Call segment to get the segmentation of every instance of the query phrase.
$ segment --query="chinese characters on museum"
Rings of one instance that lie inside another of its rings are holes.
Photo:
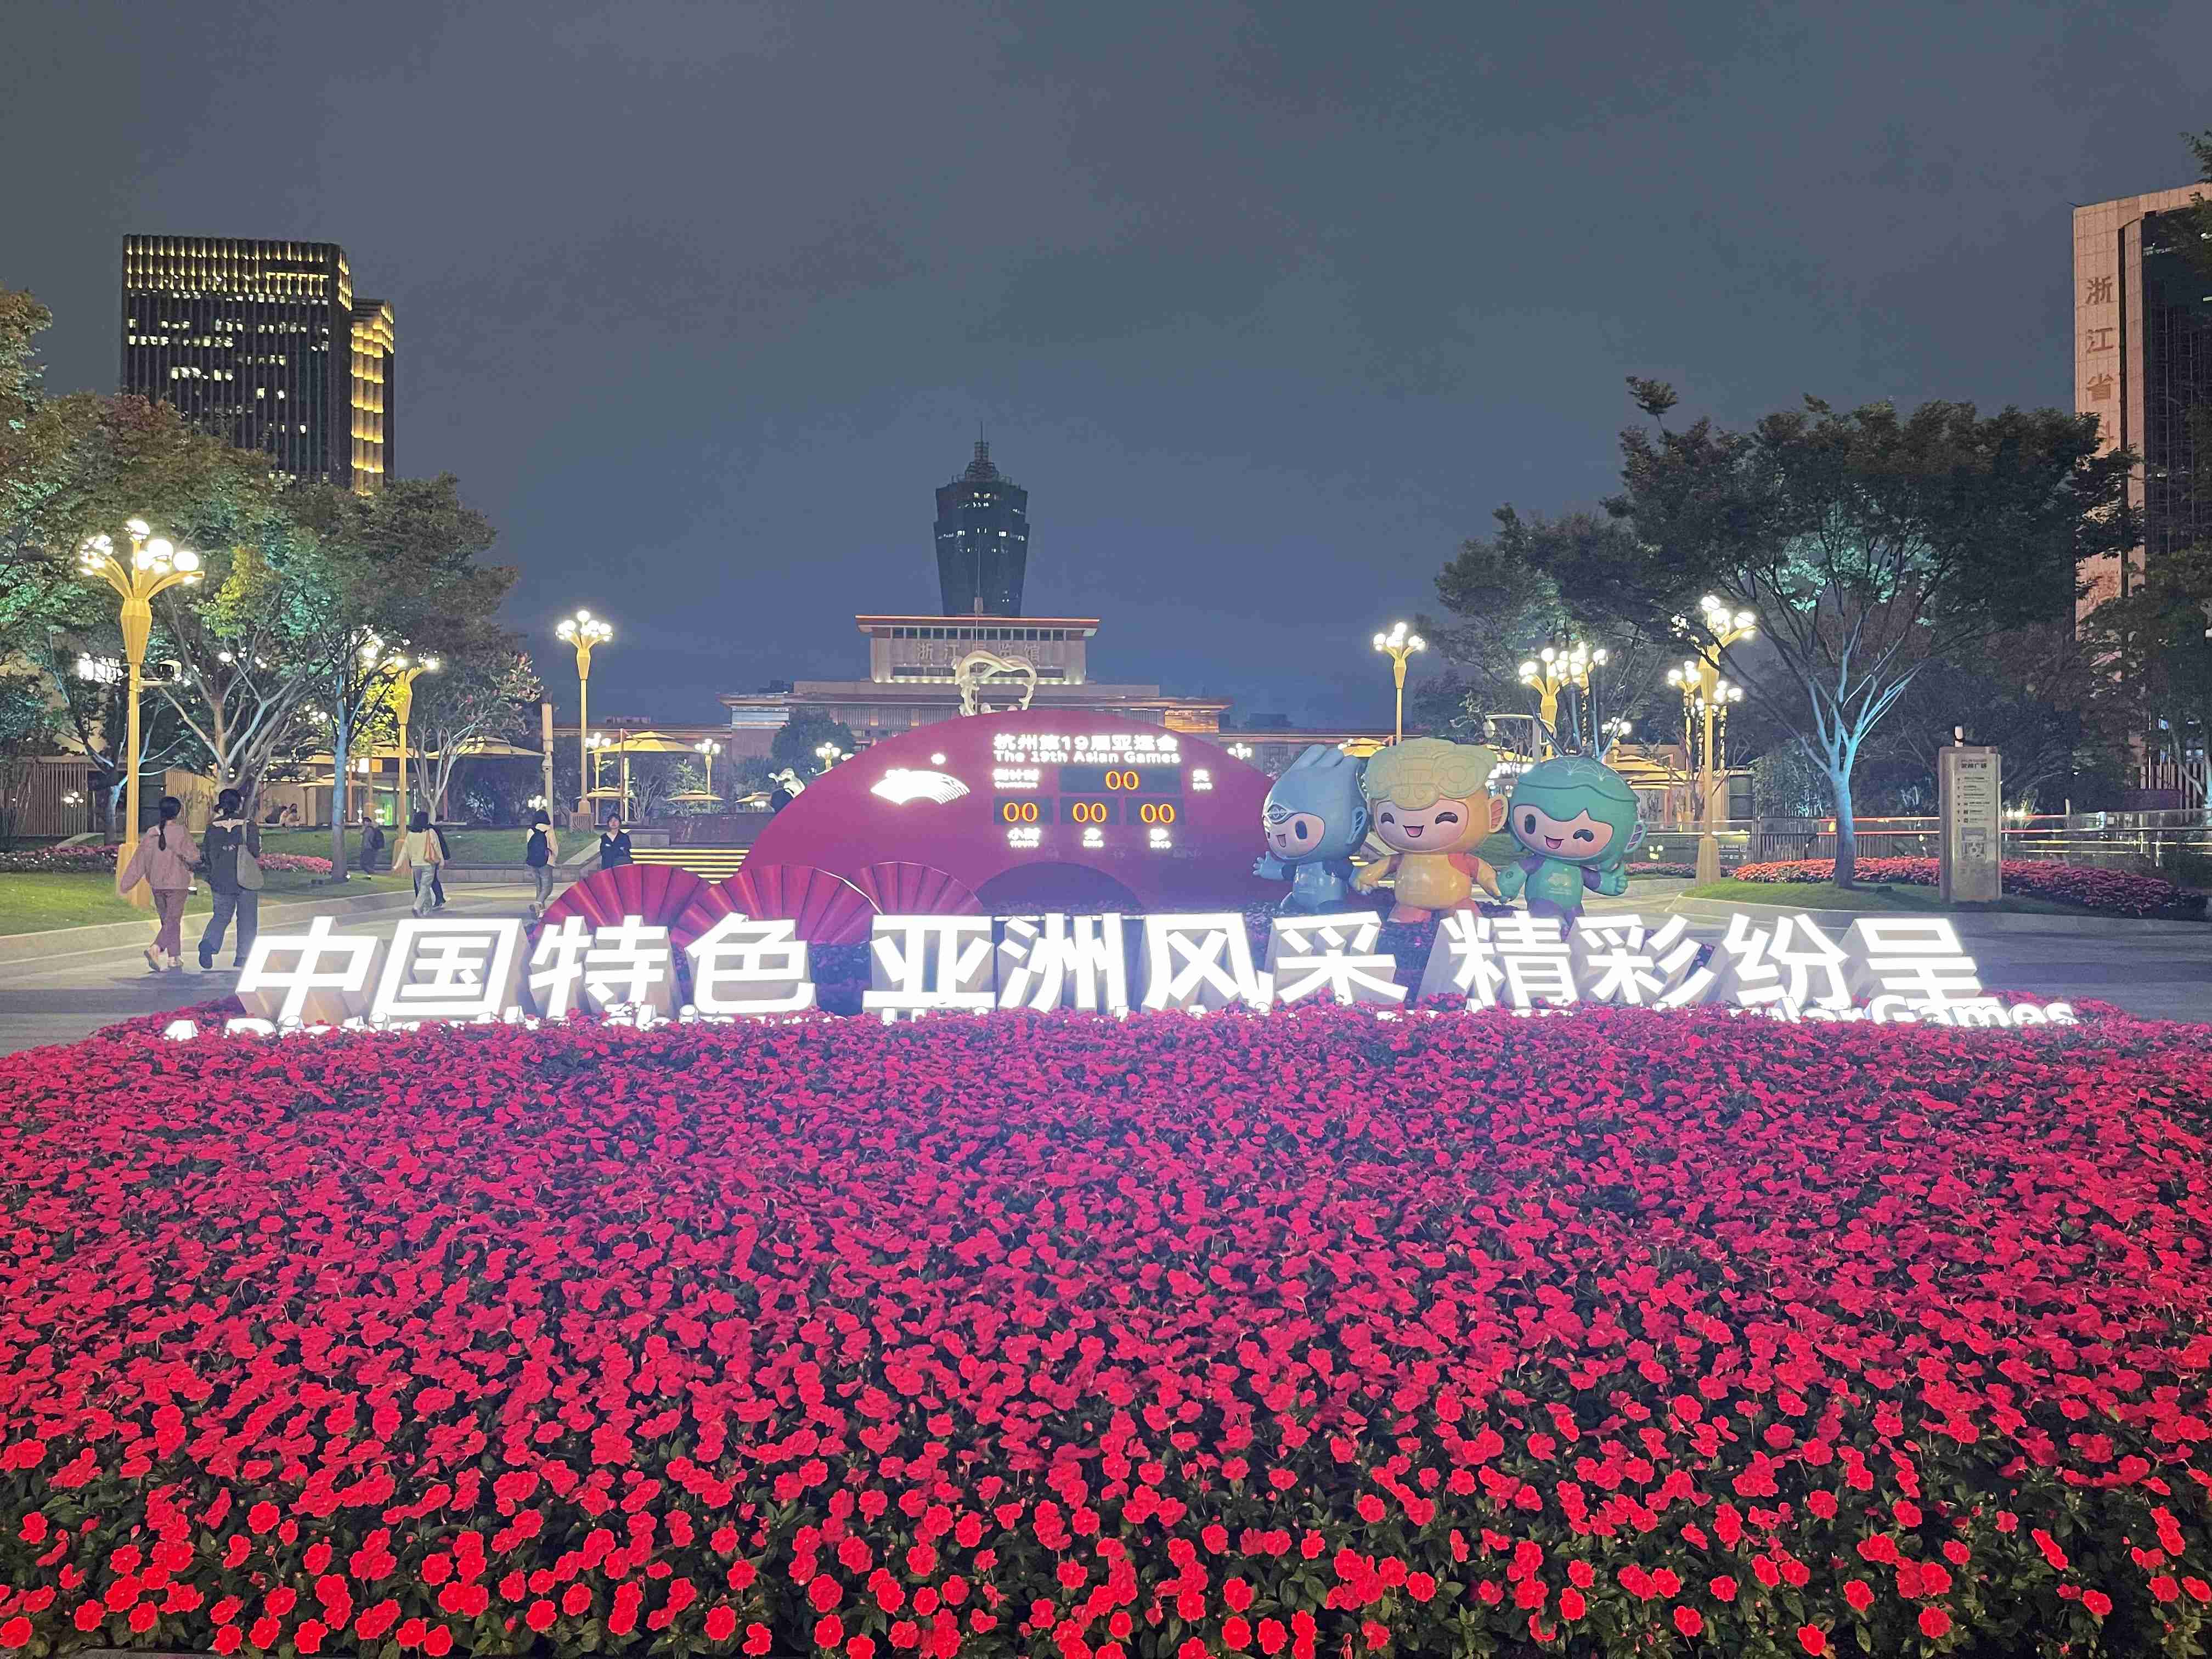
[[[304,933],[260,938],[237,987],[248,1014],[225,1025],[231,1033],[410,1027],[425,1023],[526,1023],[592,1013],[645,1024],[795,1017],[817,1006],[807,951],[790,921],[728,915],[679,951],[666,929],[633,915],[595,929],[573,915],[528,941],[518,920],[412,919],[401,922],[388,948],[373,936],[338,932],[319,916]],[[1802,914],[1757,924],[1738,913],[1709,953],[1689,936],[1685,921],[1606,913],[1564,926],[1554,917],[1452,911],[1443,917],[1418,988],[1422,998],[1534,1015],[1594,1004],[1661,1009],[1715,1007],[1782,1019],[2016,1027],[2075,1022],[2068,1004],[2004,1006],[1986,991],[1948,920],[1863,917],[1837,939]],[[885,1021],[930,1013],[1061,1009],[1118,1015],[1137,1008],[1200,1013],[1239,1007],[1256,1011],[1326,999],[1395,1011],[1409,999],[1372,912],[1273,917],[1262,966],[1240,913],[1167,915],[877,916],[862,1008]],[[197,1023],[180,1019],[167,1029],[173,1038],[198,1036]]]

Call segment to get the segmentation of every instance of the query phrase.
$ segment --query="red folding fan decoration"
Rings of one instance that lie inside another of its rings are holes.
[[[634,864],[592,872],[568,888],[547,906],[541,924],[556,927],[569,915],[580,916],[593,927],[617,925],[627,916],[636,915],[648,924],[671,927],[672,943],[679,949],[697,933],[681,931],[682,920],[708,885],[693,872],[674,866]]]
[[[884,915],[980,914],[982,908],[975,892],[946,872],[918,863],[893,861],[875,863],[860,868],[849,879],[870,901]]]
[[[682,939],[696,939],[724,915],[734,913],[755,918],[792,919],[797,937],[812,945],[827,945],[866,942],[875,908],[854,885],[827,872],[804,865],[768,865],[742,868],[738,873],[703,890],[685,912],[680,925]]]

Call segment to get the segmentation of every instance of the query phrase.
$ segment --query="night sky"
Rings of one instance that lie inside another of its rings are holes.
[[[1813,391],[1837,401],[2069,402],[2069,204],[2188,182],[2182,131],[2211,126],[2212,5],[1960,3],[1229,5],[1216,0],[1017,6],[805,0],[343,5],[15,0],[0,40],[0,283],[33,289],[58,315],[46,341],[52,389],[114,386],[119,238],[130,232],[337,240],[362,294],[391,299],[398,320],[398,467],[458,474],[523,572],[509,620],[538,639],[579,603],[611,617],[619,635],[594,661],[594,708],[675,720],[719,719],[718,692],[866,672],[854,611],[935,610],[932,489],[959,471],[985,419],[997,462],[1032,495],[1029,611],[1100,615],[1094,678],[1152,681],[1314,722],[1388,718],[1388,673],[1368,635],[1427,604],[1434,570],[1504,500],[1546,512],[1590,502],[1611,483],[1629,373],[1674,380],[1690,412],[1741,421]],[[574,693],[562,653],[544,650],[550,684]]]

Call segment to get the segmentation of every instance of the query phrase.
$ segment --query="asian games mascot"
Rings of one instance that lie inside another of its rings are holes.
[[[1362,762],[1330,746],[1313,744],[1302,751],[1270,788],[1263,806],[1261,830],[1268,851],[1254,864],[1254,874],[1269,880],[1290,879],[1291,888],[1277,908],[1283,912],[1321,912],[1342,907],[1348,900],[1349,854],[1361,844],[1368,826],[1368,810],[1361,788]]]
[[[1612,897],[1628,890],[1624,860],[1644,837],[1633,792],[1619,774],[1588,756],[1568,756],[1541,761],[1521,775],[1511,791],[1506,825],[1526,854],[1499,873],[1500,891],[1509,898],[1524,894],[1529,914],[1559,918],[1564,928],[1571,928],[1588,890]]]
[[[1498,757],[1491,748],[1422,737],[1401,741],[1376,752],[1367,763],[1363,785],[1374,821],[1374,836],[1390,849],[1389,856],[1368,864],[1353,880],[1355,889],[1368,891],[1387,878],[1395,878],[1393,922],[1420,922],[1437,912],[1462,907],[1478,887],[1497,896],[1497,874],[1474,850],[1482,840],[1501,826],[1505,805],[1487,791]]]

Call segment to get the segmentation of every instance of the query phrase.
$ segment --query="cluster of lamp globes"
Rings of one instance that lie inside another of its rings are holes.
[[[141,573],[156,578],[174,577],[190,584],[201,579],[202,556],[192,549],[175,547],[167,538],[153,536],[150,526],[142,518],[125,520],[125,530],[132,547],[127,565],[117,557],[113,540],[105,533],[93,535],[79,545],[80,569],[85,574],[108,575],[110,566],[131,576]]]
[[[1723,677],[1716,678],[1710,698],[1701,686],[1701,665],[1693,659],[1686,659],[1680,665],[1667,671],[1667,683],[1678,689],[1692,711],[1702,714],[1709,708],[1720,711],[1743,700],[1743,688]]]
[[[1547,680],[1559,685],[1571,684],[1586,686],[1591,669],[1603,666],[1610,659],[1606,647],[1592,648],[1584,641],[1577,641],[1564,649],[1547,645],[1539,653],[1537,659],[1523,661],[1517,671],[1522,684],[1534,686]]]
[[[556,633],[558,639],[587,653],[595,646],[605,643],[611,639],[613,629],[605,620],[593,617],[588,610],[580,609],[574,617],[563,619],[556,625]]]

